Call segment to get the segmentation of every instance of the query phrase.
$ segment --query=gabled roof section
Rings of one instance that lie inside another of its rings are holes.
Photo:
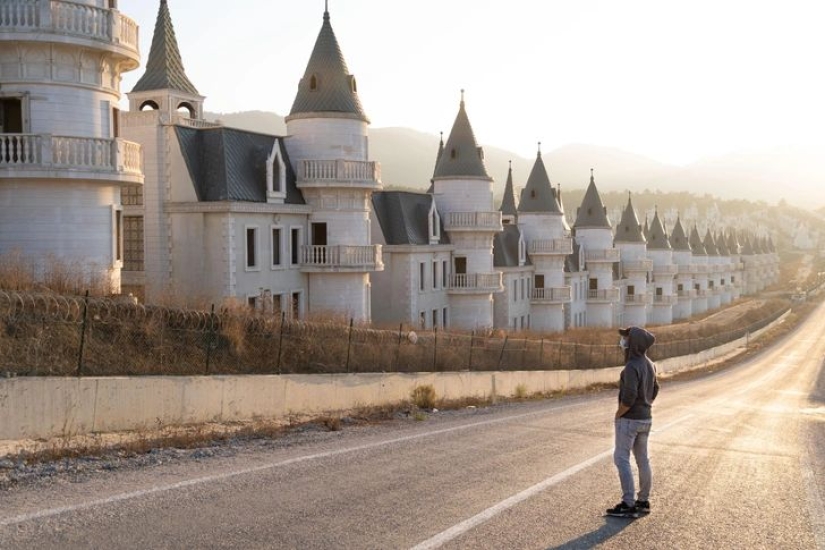
[[[696,225],[694,225],[690,235],[690,247],[692,251],[695,256],[703,256],[708,255],[700,236]]]
[[[543,213],[562,214],[561,208],[557,201],[554,190],[551,185],[547,171],[539,148],[536,159],[532,168],[526,184],[521,193],[518,210],[521,213],[529,212],[534,213]]]
[[[225,127],[198,129],[176,125],[175,130],[182,154],[200,202],[228,201],[233,202],[267,202],[267,179],[266,162],[278,137]],[[305,204],[304,198],[295,184],[296,180],[283,140],[278,140],[280,151],[287,171],[285,204]]]
[[[623,212],[621,220],[616,228],[616,232],[614,242],[633,243],[645,243],[646,240],[643,234],[643,229],[638,220],[637,215],[633,206],[630,194],[628,192],[628,201],[625,209]]]
[[[658,215],[658,211],[655,211],[653,219],[648,228],[647,243],[647,248],[650,250],[671,250],[672,247],[663,225]]]
[[[287,120],[298,115],[313,113],[334,113],[369,122],[358,97],[356,79],[350,74],[330,22],[329,12],[325,10],[321,28],[303,78],[299,82],[298,91]]]
[[[574,229],[585,228],[603,228],[612,229],[607,216],[606,209],[601,199],[595,184],[593,171],[591,168],[591,174],[590,181],[581,204],[577,212],[576,220],[573,227]]]
[[[501,214],[508,216],[517,216],[517,210],[515,202],[514,192],[512,176],[512,164],[510,160],[508,169],[508,173],[502,201],[500,208]]]
[[[727,246],[729,251],[731,255],[739,255],[741,252],[741,246],[738,240],[735,230],[731,229],[728,234],[727,241]]]
[[[161,0],[154,31],[154,34],[146,66],[146,70],[131,92],[138,92],[168,89],[184,92],[188,94],[199,96],[198,92],[185,73],[168,6],[166,0]]]
[[[708,228],[703,242],[707,255],[712,256],[717,256],[719,255],[716,243],[712,233]]]
[[[689,241],[679,218],[678,217],[670,236],[670,243],[673,249],[673,250],[686,251],[691,251],[691,247]]]
[[[399,191],[382,191],[373,193],[372,197],[373,209],[377,218],[387,245],[430,245],[429,224],[428,219],[434,198],[431,194]],[[440,239],[439,244],[449,244],[449,240],[442,223],[440,227]]]
[[[718,254],[721,256],[729,256],[730,252],[726,241],[722,232],[719,232],[714,238],[716,245]]]
[[[478,145],[467,114],[462,90],[460,107],[444,149],[438,160],[433,178],[470,177],[491,180],[484,163],[482,150]]]
[[[511,224],[505,226],[503,230],[494,235],[493,244],[493,261],[494,267],[519,267],[519,243],[521,236],[521,232],[517,226]],[[529,257],[525,260],[525,265],[530,265]]]

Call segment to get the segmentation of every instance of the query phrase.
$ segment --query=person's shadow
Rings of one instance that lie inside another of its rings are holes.
[[[633,519],[610,517],[605,517],[605,524],[592,532],[584,534],[577,538],[560,545],[548,548],[547,550],[569,550],[588,549],[593,547],[606,541],[619,533],[632,523]]]

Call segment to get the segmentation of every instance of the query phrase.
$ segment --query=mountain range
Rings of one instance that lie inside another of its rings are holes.
[[[600,191],[629,191],[688,192],[695,195],[709,194],[722,199],[741,199],[772,204],[783,201],[807,209],[825,207],[825,192],[821,189],[825,178],[825,169],[820,154],[790,148],[736,153],[700,160],[685,166],[670,165],[616,148],[581,144],[570,144],[541,154],[553,185],[561,184],[562,189],[584,189],[589,181],[592,167]],[[370,128],[370,159],[381,162],[383,183],[386,187],[425,191],[430,184],[440,137],[408,128]],[[525,184],[536,158],[527,158],[498,147],[482,144],[488,173],[495,180],[494,191],[498,201],[507,179],[508,163],[512,162],[514,185],[517,193]],[[204,118],[220,121],[226,126],[275,135],[286,135],[285,118],[273,112],[247,111],[235,113],[206,113]]]

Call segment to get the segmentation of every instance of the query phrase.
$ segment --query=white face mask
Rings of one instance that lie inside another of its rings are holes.
[[[628,338],[622,337],[621,336],[619,343],[619,345],[623,350],[628,348],[627,339]]]

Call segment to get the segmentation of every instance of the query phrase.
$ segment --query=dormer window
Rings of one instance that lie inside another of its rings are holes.
[[[350,77],[350,85],[352,93],[357,93],[357,85],[355,77],[351,76]]]
[[[280,140],[276,139],[271,152],[266,161],[267,183],[267,202],[283,204],[286,197],[286,166],[280,148]]]
[[[453,148],[452,150],[451,148],[450,157],[452,159],[456,159],[458,155],[458,153],[457,149]]]
[[[441,236],[440,229],[440,217],[436,208],[435,201],[432,201],[428,217],[428,222],[429,244],[438,244]]]
[[[523,236],[524,235],[520,235],[518,245],[518,256],[519,266],[524,266],[526,262],[526,243]]]
[[[312,75],[310,79],[310,91],[317,91],[318,85],[318,80],[316,76],[317,75]]]
[[[530,198],[536,198],[536,191],[533,189],[531,189],[530,194]]]

